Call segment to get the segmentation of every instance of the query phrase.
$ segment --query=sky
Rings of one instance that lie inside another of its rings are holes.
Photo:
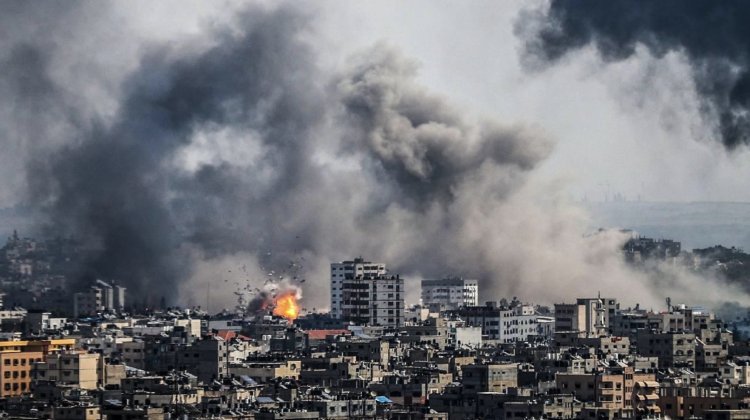
[[[377,42],[391,44],[419,63],[418,81],[447,96],[471,116],[496,118],[536,125],[549,133],[555,142],[555,152],[544,162],[544,175],[565,180],[566,189],[574,199],[603,200],[607,192],[624,194],[626,198],[659,201],[749,201],[750,191],[745,187],[750,157],[745,147],[728,153],[716,145],[716,135],[702,119],[687,60],[675,51],[664,57],[653,57],[644,47],[623,62],[605,63],[590,45],[571,53],[555,66],[533,72],[522,65],[523,41],[518,35],[526,25],[519,24],[519,13],[545,7],[545,2],[479,2],[470,7],[454,2],[439,2],[439,7],[427,7],[422,3],[316,2],[308,7],[312,24],[305,36],[316,45],[322,67],[334,72],[352,54]],[[63,29],[67,38],[60,46],[73,63],[60,56],[62,77],[85,66],[93,79],[80,88],[96,99],[96,112],[111,113],[119,81],[137,65],[139,53],[155,43],[201,44],[205,32],[228,21],[243,3],[219,2],[208,4],[193,2],[152,4],[136,2],[128,5],[109,4],[107,8],[85,7],[67,11],[58,26],[73,20],[76,26]],[[10,187],[0,194],[4,208],[18,203],[18,192]],[[117,50],[103,51],[102,43],[117,43]],[[45,29],[32,27],[21,31],[34,33]],[[3,165],[17,172],[14,164]]]
[[[534,2],[476,2],[470,7],[454,2],[440,3],[440,7],[428,8],[418,2],[407,5],[386,4],[375,5],[351,4],[344,6],[336,4],[323,9],[320,31],[337,55],[329,59],[335,62],[345,56],[337,51],[352,51],[374,42],[386,42],[395,45],[420,62],[420,80],[446,95],[472,114],[538,125],[555,140],[555,152],[544,162],[543,175],[565,181],[565,187],[574,199],[602,200],[618,192],[633,200],[670,201],[748,201],[750,191],[744,186],[749,173],[750,156],[745,148],[728,153],[718,145],[710,123],[701,121],[699,102],[686,58],[677,52],[654,58],[644,47],[623,62],[611,63],[603,61],[593,47],[587,46],[565,58],[556,66],[532,72],[522,65],[523,41],[516,33],[524,31],[518,14],[537,7]]]
[[[618,235],[590,235],[590,216],[581,201],[602,201],[618,194],[632,201],[749,201],[750,155],[744,142],[726,134],[728,128],[741,127],[745,102],[735,100],[744,64],[741,53],[717,50],[709,54],[666,29],[649,27],[648,8],[627,20],[633,26],[611,31],[605,20],[618,10],[588,15],[553,2],[340,2],[282,3],[137,1],[125,3],[28,4],[10,1],[0,19],[2,141],[0,207],[25,206],[39,232],[81,235],[93,244],[80,278],[113,277],[127,284],[136,298],[153,301],[166,294],[174,302],[201,304],[208,288],[214,309],[231,304],[234,290],[298,263],[309,282],[300,286],[311,306],[326,308],[327,298],[326,279],[328,262],[361,255],[384,262],[413,279],[455,274],[478,278],[489,299],[513,296],[550,301],[572,298],[570,290],[592,281],[613,294],[638,288],[635,299],[661,303],[665,285],[627,270],[618,260]],[[730,88],[705,75],[709,65],[724,66]],[[672,281],[688,285],[685,300],[700,282],[677,273]]]

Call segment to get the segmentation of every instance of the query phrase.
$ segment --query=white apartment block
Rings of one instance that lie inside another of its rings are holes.
[[[345,261],[331,264],[331,314],[334,319],[342,319],[342,289],[344,281],[346,277],[365,276],[369,277],[378,276],[383,276],[387,273],[385,264],[379,263],[366,262],[361,257],[350,261]]]
[[[354,260],[331,264],[331,313],[332,317],[360,325],[374,325],[390,327],[402,326],[404,322],[404,280],[397,275],[388,275],[384,264],[366,261],[360,257]]]
[[[501,343],[509,343],[528,340],[530,335],[539,335],[543,332],[539,329],[538,317],[533,306],[528,304],[519,304],[513,307],[479,306],[461,308],[458,313],[468,326],[481,327],[483,338],[489,340],[495,340]]]
[[[477,280],[470,280],[456,277],[433,280],[422,280],[421,287],[422,306],[439,311],[446,310],[454,310],[464,306],[478,306],[478,285]]]

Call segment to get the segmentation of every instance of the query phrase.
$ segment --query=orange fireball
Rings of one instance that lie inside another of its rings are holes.
[[[297,297],[296,292],[288,292],[276,297],[273,313],[274,315],[282,317],[290,321],[290,322],[294,320],[299,316],[300,308],[297,302]]]

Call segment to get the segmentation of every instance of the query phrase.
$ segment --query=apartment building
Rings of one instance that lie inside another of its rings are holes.
[[[608,334],[610,327],[610,320],[614,319],[619,312],[619,304],[616,299],[599,297],[595,298],[578,298],[575,304],[555,304],[555,332],[578,332],[583,336],[596,337]]]
[[[615,366],[589,373],[580,372],[576,373],[561,372],[555,375],[556,388],[565,393],[573,393],[580,401],[596,403],[597,407],[608,409],[632,409],[634,388],[638,382],[647,382],[651,383],[656,380],[654,373],[637,371],[633,368],[628,366]]]
[[[390,327],[397,327],[404,324],[404,281],[400,276],[387,274],[385,264],[368,262],[361,258],[355,260],[331,264],[331,313],[334,318],[358,325],[366,325]]]
[[[684,367],[693,368],[695,365],[696,336],[692,333],[681,333],[669,332],[647,331],[639,331],[637,338],[637,343],[639,354],[643,356],[652,357],[658,357],[659,368]]]
[[[123,363],[131,367],[145,370],[146,367],[145,362],[145,343],[141,340],[132,340],[134,341],[117,343],[116,346],[117,351],[121,358]]]
[[[518,386],[518,368],[517,364],[472,364],[461,367],[462,380],[466,392],[471,394],[482,392],[495,392],[506,393],[509,388],[514,388]]]
[[[331,316],[336,319],[342,319],[343,315],[342,310],[344,280],[353,279],[356,277],[378,277],[386,275],[386,265],[382,263],[375,263],[367,261],[360,257],[353,260],[336,263],[331,263]]]
[[[465,320],[467,326],[481,327],[483,339],[496,340],[502,343],[508,343],[526,340],[529,336],[539,334],[539,328],[535,311],[533,306],[519,303],[511,307],[499,307],[491,305],[481,306],[465,307],[457,311],[460,317]]]
[[[88,315],[94,315],[100,312],[123,312],[125,305],[125,294],[126,288],[117,285],[113,285],[98,279],[88,290],[74,294],[74,317],[78,317]]]
[[[32,369],[35,363],[42,362],[44,354],[38,351],[13,351],[0,353],[0,397],[18,396],[27,393],[31,391]]]
[[[421,295],[422,305],[434,312],[446,310],[456,310],[463,306],[478,306],[478,284],[477,280],[464,279],[460,277],[450,277],[442,279],[426,279],[421,281]]]
[[[96,390],[99,383],[100,365],[100,355],[97,353],[90,353],[73,351],[71,352],[63,352],[47,355],[46,362],[36,363],[32,373],[33,379],[41,381],[53,381],[59,384],[73,385],[81,389],[92,390]]]

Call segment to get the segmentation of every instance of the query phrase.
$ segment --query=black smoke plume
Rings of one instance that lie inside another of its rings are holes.
[[[52,97],[54,107],[43,101],[39,111],[53,108],[72,129],[61,133],[63,139],[52,142],[53,133],[43,133],[41,141],[54,144],[49,152],[36,155],[27,166],[28,204],[42,213],[40,220],[52,233],[74,235],[86,242],[85,260],[80,269],[81,286],[94,277],[110,278],[126,286],[133,300],[153,305],[165,296],[170,304],[185,296],[205,294],[202,284],[214,289],[231,270],[219,263],[231,260],[239,264],[252,260],[265,267],[281,267],[291,260],[307,257],[305,270],[315,285],[325,280],[328,262],[361,254],[389,263],[393,269],[442,273],[458,269],[450,263],[472,268],[468,274],[490,279],[491,268],[473,263],[483,252],[458,249],[470,225],[466,213],[474,204],[473,193],[483,194],[487,212],[509,198],[525,181],[526,175],[549,151],[549,142],[523,127],[506,127],[491,121],[475,123],[415,82],[417,65],[390,47],[380,44],[354,58],[337,74],[326,76],[317,68],[314,49],[303,40],[311,15],[294,7],[267,9],[251,7],[237,17],[232,28],[212,30],[208,47],[148,45],[136,68],[121,81],[116,110],[108,119],[68,104],[78,97],[67,89],[78,80],[55,80],[49,63],[56,50],[42,42],[19,49],[12,58],[20,76],[36,78],[39,92],[18,92],[16,97]],[[327,287],[313,287],[305,297],[325,306]],[[191,291],[187,281],[201,288]],[[462,262],[463,252],[473,256]]]
[[[726,1],[709,1],[648,0],[635,2],[623,0],[603,1],[592,0],[576,1],[551,0],[548,9],[524,12],[517,23],[517,31],[525,40],[525,51],[536,64],[556,62],[570,52],[589,45],[594,45],[605,61],[623,60],[635,54],[637,46],[643,45],[655,56],[660,57],[671,51],[684,53],[690,61],[696,88],[704,100],[704,111],[714,116],[715,125],[723,143],[729,150],[750,143],[750,27],[746,24],[750,14],[750,3],[738,0]]]
[[[186,247],[193,244],[210,253],[224,252],[251,239],[227,225],[238,217],[254,218],[238,200],[246,194],[259,203],[274,190],[284,191],[302,177],[310,177],[305,138],[310,125],[320,120],[320,112],[313,99],[317,88],[306,80],[314,75],[309,51],[295,36],[304,16],[285,10],[270,12],[255,10],[240,17],[244,31],[238,34],[220,33],[218,45],[194,55],[182,54],[157,46],[142,58],[139,68],[123,82],[125,93],[114,121],[93,123],[91,127],[81,126],[69,143],[44,159],[35,159],[28,171],[31,203],[44,211],[49,229],[63,230],[84,240],[88,251],[80,273],[83,280],[96,276],[114,279],[128,287],[131,297],[153,303],[163,295],[173,302],[179,291],[179,286],[191,273],[191,256]],[[235,130],[256,134],[264,149],[264,161],[277,172],[264,188],[236,189],[245,175],[224,164],[204,164],[189,174],[174,163],[175,155],[190,144],[199,130],[210,130],[215,127],[231,127]],[[22,52],[22,57],[36,65],[32,59],[37,52]],[[257,218],[251,223],[264,223]],[[44,91],[56,91],[48,86]]]

